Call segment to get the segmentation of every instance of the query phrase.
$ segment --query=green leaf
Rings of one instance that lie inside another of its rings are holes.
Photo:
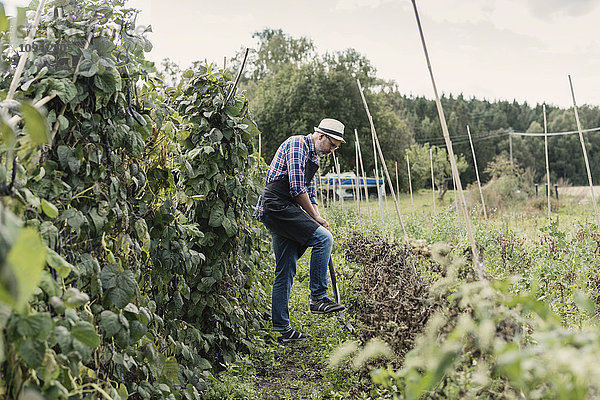
[[[64,296],[64,301],[67,308],[75,308],[85,304],[90,300],[88,295],[79,291],[77,288],[68,288]]]
[[[54,334],[56,341],[59,345],[62,351],[65,353],[69,351],[71,347],[72,343],[72,337],[67,328],[63,326],[57,326],[54,330]]]
[[[573,299],[576,305],[583,311],[587,312],[591,316],[595,315],[595,310],[596,306],[594,300],[588,296],[582,291],[579,289],[575,289],[573,293]]]
[[[222,222],[222,226],[223,226],[228,237],[233,237],[237,232],[237,226],[236,221],[227,217],[225,217]]]
[[[52,306],[56,313],[62,314],[65,310],[66,308],[63,300],[60,298],[56,296],[52,296],[49,300],[49,304]]]
[[[61,256],[52,249],[46,248],[46,260],[49,265],[56,270],[61,277],[65,278],[74,270],[74,266],[68,262]]]
[[[22,116],[25,123],[25,129],[29,135],[33,144],[37,145],[49,143],[48,132],[48,127],[45,119],[39,111],[32,105],[24,101],[21,105]]]
[[[223,220],[225,216],[224,207],[224,203],[218,198],[216,202],[212,208],[210,212],[209,222],[209,226],[214,227],[218,227],[222,226]]]
[[[200,358],[197,364],[198,367],[203,370],[209,370],[213,367],[212,366],[209,361],[204,358]]]
[[[144,140],[142,136],[139,132],[135,130],[130,130],[126,135],[126,139],[125,146],[127,150],[133,157],[137,157],[142,154],[145,148],[145,144]]]
[[[50,218],[56,218],[59,214],[58,209],[56,206],[45,199],[41,199],[41,207],[43,212]]]
[[[46,349],[44,342],[35,341],[31,338],[27,338],[20,343],[19,350],[19,354],[25,361],[30,367],[35,369],[42,365]]]
[[[20,319],[17,324],[17,331],[20,335],[28,337],[35,337],[42,340],[46,338],[49,334],[52,329],[52,320],[49,314],[45,313],[41,313],[37,314],[34,314],[24,318]]]
[[[118,315],[113,312],[108,310],[105,310],[101,313],[99,326],[104,333],[105,337],[111,337],[115,335],[120,331],[122,327],[119,321]]]
[[[45,247],[42,243],[39,234],[32,228],[22,228],[19,233],[16,240],[7,257],[7,261],[9,268],[4,272],[5,276],[10,271],[14,280],[0,279],[0,300],[21,310],[28,300],[31,295],[38,285],[40,281],[46,256]]]
[[[59,288],[58,284],[46,268],[42,273],[41,282],[40,280],[39,287],[50,297],[59,295]]]
[[[99,346],[100,342],[100,339],[98,335],[95,331],[93,325],[85,321],[81,321],[71,328],[70,332],[73,337],[78,340],[85,345],[91,348],[95,348]]]
[[[131,270],[126,270],[121,272],[116,279],[117,286],[111,289],[107,293],[107,297],[114,306],[121,309],[127,305],[135,294],[137,289],[137,283]]]
[[[102,287],[106,290],[113,288],[117,285],[117,277],[119,272],[119,268],[113,264],[108,264],[102,268],[101,273],[101,279]]]
[[[67,146],[63,145],[59,145],[57,149],[57,153],[60,164],[63,169],[64,169],[68,168],[69,164],[69,160],[73,155],[73,150]]]
[[[19,28],[28,27],[27,14],[26,16],[27,7],[17,7],[17,14],[16,19],[13,19],[12,23],[12,27],[10,37],[12,46],[15,47],[20,44],[23,43],[27,33]]]
[[[63,103],[68,103],[76,97],[77,93],[77,89],[75,85],[70,78],[63,78],[59,79],[51,78],[46,79],[41,82],[47,82],[50,95],[55,94],[58,96]]]
[[[59,122],[59,127],[60,131],[64,131],[64,130],[68,129],[69,125],[69,120],[65,117],[63,115],[59,115],[57,118],[57,119]]]
[[[120,383],[118,388],[117,391],[117,392],[121,398],[121,400],[125,400],[128,399],[129,395],[127,388],[124,384]]]
[[[151,245],[150,236],[148,231],[148,227],[144,218],[136,220],[134,225],[136,233],[138,237],[142,243],[142,250],[148,252],[150,249],[150,243]]]
[[[175,358],[170,358],[166,360],[164,364],[162,373],[165,377],[174,382],[179,382],[179,376],[178,378],[179,371],[178,364]]]
[[[120,91],[122,87],[121,76],[115,68],[111,68],[106,70],[103,74],[98,74],[94,76],[94,84],[97,88],[106,93],[113,93],[116,91]]]
[[[13,147],[16,143],[16,136],[13,130],[9,125],[5,123],[0,119],[0,127],[2,142],[8,147]]]
[[[142,338],[147,332],[148,331],[146,326],[144,326],[141,322],[137,320],[133,320],[130,324],[130,334],[132,339],[136,341]]]
[[[139,132],[144,140],[150,137],[153,133],[152,120],[150,116],[146,114],[143,115],[143,120],[144,124],[142,125],[141,125],[136,121],[134,126],[136,131]]]
[[[10,27],[10,23],[5,13],[5,11],[4,7],[2,3],[0,3],[0,32],[7,32]]]

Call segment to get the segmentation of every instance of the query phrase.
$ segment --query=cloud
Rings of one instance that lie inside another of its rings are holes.
[[[336,4],[335,9],[339,10],[348,11],[364,8],[376,8],[381,6],[387,3],[397,2],[397,0],[337,0]]]
[[[565,15],[573,17],[584,15],[592,11],[600,4],[600,0],[520,0],[519,2],[527,6],[533,15],[539,18],[554,16]]]

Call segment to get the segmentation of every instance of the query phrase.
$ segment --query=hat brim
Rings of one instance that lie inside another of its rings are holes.
[[[326,132],[321,129],[317,127],[313,127],[316,132],[324,134],[334,139],[341,141],[342,143],[346,143],[346,142],[342,136],[328,132]]]

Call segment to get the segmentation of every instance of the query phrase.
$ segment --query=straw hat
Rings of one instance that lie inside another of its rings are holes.
[[[322,133],[334,139],[339,140],[344,143],[347,143],[344,139],[344,124],[337,120],[329,118],[324,118],[320,123],[318,127],[314,127],[315,132]]]

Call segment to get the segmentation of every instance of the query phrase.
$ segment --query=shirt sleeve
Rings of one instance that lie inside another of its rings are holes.
[[[308,191],[305,182],[305,166],[308,155],[308,151],[305,147],[303,141],[292,141],[286,155],[286,161],[290,186],[290,193],[293,198]]]
[[[316,182],[315,184],[316,177],[313,177],[313,178],[310,183],[308,190],[309,197],[312,204],[314,204],[318,205],[318,203],[316,195]]]

